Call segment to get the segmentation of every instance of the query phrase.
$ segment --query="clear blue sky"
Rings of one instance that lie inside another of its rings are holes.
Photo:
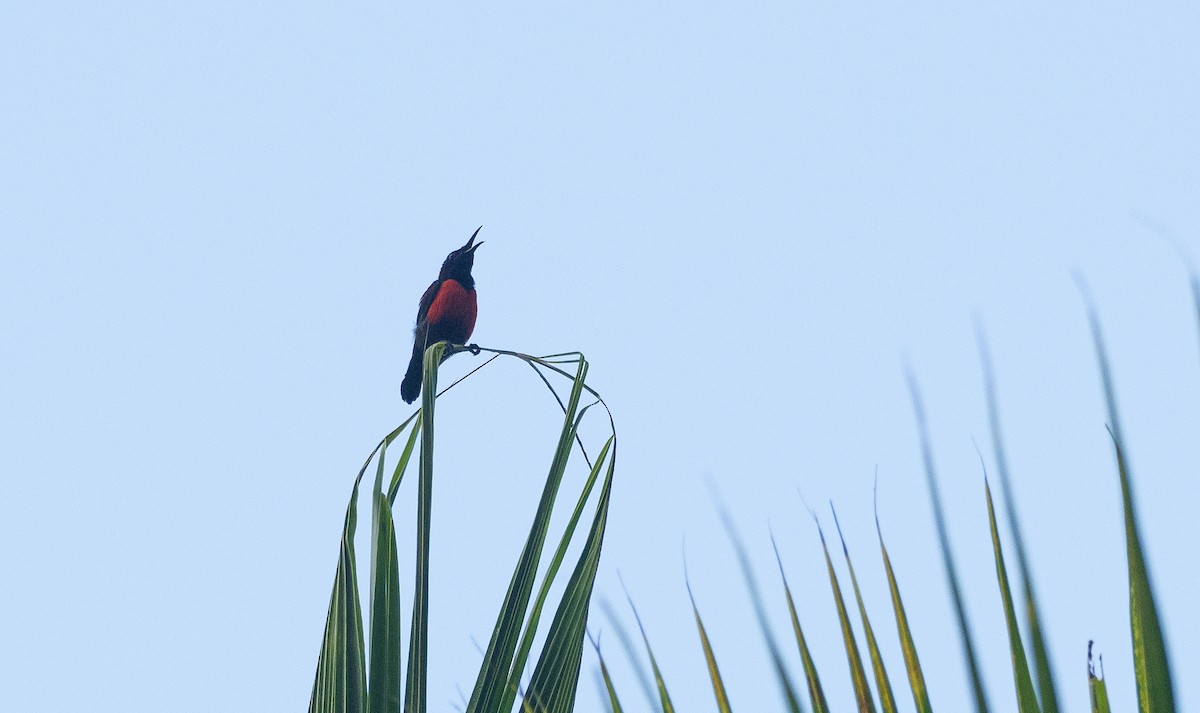
[[[968,696],[939,563],[901,364],[908,360],[924,388],[946,503],[994,704],[1011,711],[1013,697],[974,444],[988,442],[972,315],[980,314],[992,341],[1014,478],[1067,708],[1086,710],[1085,642],[1096,639],[1117,708],[1134,707],[1120,508],[1097,376],[1073,269],[1089,280],[1109,339],[1145,532],[1184,709],[1200,706],[1197,535],[1200,447],[1200,349],[1182,261],[1134,215],[1162,223],[1200,260],[1200,10],[1180,4],[1019,6],[966,10],[923,4],[838,6],[798,3],[399,3],[322,6],[304,3],[7,3],[0,11],[0,612],[4,700],[13,711],[299,710],[309,694],[346,498],[356,469],[376,441],[410,412],[397,395],[417,299],[446,253],[484,223],[476,269],[481,307],[475,341],[533,353],[582,349],[619,422],[620,467],[597,596],[620,601],[619,571],[637,600],[681,711],[713,709],[683,584],[682,550],[737,710],[775,710],[779,700],[709,490],[718,490],[750,545],[781,634],[787,621],[767,538],[775,530],[835,708],[852,704],[816,535],[801,503],[836,502],[897,685],[903,676],[870,517],[873,470],[879,468],[880,513],[938,709],[964,710]],[[454,392],[439,412],[431,702],[444,711],[473,683],[477,641],[485,642],[551,455],[555,409],[527,369],[495,365]],[[586,658],[580,711],[600,709]],[[642,703],[634,680],[622,673],[628,703]],[[471,356],[448,362],[446,376],[464,373]]]

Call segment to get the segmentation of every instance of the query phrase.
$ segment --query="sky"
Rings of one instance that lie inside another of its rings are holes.
[[[839,5],[793,2],[707,3],[9,3],[0,8],[0,634],[0,682],[12,711],[298,710],[308,701],[351,480],[373,445],[412,411],[398,397],[418,299],[445,255],[483,224],[475,269],[481,310],[473,342],[531,353],[582,351],[618,425],[618,470],[596,594],[631,624],[620,582],[634,598],[679,710],[715,710],[685,590],[684,563],[737,711],[782,708],[718,507],[727,508],[748,548],[792,675],[800,675],[769,539],[774,534],[832,706],[854,705],[811,506],[828,532],[836,505],[902,710],[910,710],[871,510],[877,470],[879,514],[937,710],[966,710],[969,694],[939,558],[904,371],[910,368],[922,389],[950,532],[995,709],[1016,708],[975,445],[994,470],[974,324],[982,324],[992,349],[1010,468],[1065,709],[1087,710],[1086,642],[1096,640],[1115,708],[1135,707],[1119,490],[1077,274],[1089,284],[1109,347],[1142,525],[1182,710],[1200,710],[1200,623],[1191,598],[1200,587],[1194,504],[1200,496],[1200,348],[1185,264],[1200,261],[1200,9],[1180,4]],[[430,710],[453,710],[470,687],[548,467],[560,418],[544,388],[522,364],[497,362],[462,384],[439,407],[433,541]],[[646,705],[608,618],[595,606],[591,621],[631,710]],[[586,654],[577,711],[603,711]],[[412,483],[397,503],[402,552],[412,545]],[[476,363],[468,354],[446,363],[443,380],[463,374]]]

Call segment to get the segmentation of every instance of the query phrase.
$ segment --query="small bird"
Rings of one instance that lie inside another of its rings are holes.
[[[401,395],[405,402],[411,403],[419,396],[422,379],[423,356],[426,348],[440,341],[447,341],[453,344],[465,344],[472,333],[477,318],[477,301],[474,278],[471,273],[474,260],[474,251],[484,242],[475,243],[475,238],[483,226],[479,227],[464,246],[451,252],[443,263],[438,277],[427,289],[421,297],[415,326],[413,351],[407,371],[401,385]]]

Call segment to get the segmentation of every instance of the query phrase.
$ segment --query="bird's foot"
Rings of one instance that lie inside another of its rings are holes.
[[[466,346],[467,350],[474,355],[478,356],[481,352],[481,349],[478,344],[473,343]]]

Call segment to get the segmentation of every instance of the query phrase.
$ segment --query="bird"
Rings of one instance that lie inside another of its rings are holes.
[[[474,261],[474,252],[484,241],[474,242],[482,226],[481,225],[463,246],[449,253],[442,265],[438,277],[425,291],[420,300],[414,331],[414,341],[412,354],[407,371],[401,384],[401,396],[406,403],[412,403],[420,393],[424,352],[428,346],[444,340],[453,344],[465,344],[472,334],[477,316],[477,299],[474,279],[471,273]]]

